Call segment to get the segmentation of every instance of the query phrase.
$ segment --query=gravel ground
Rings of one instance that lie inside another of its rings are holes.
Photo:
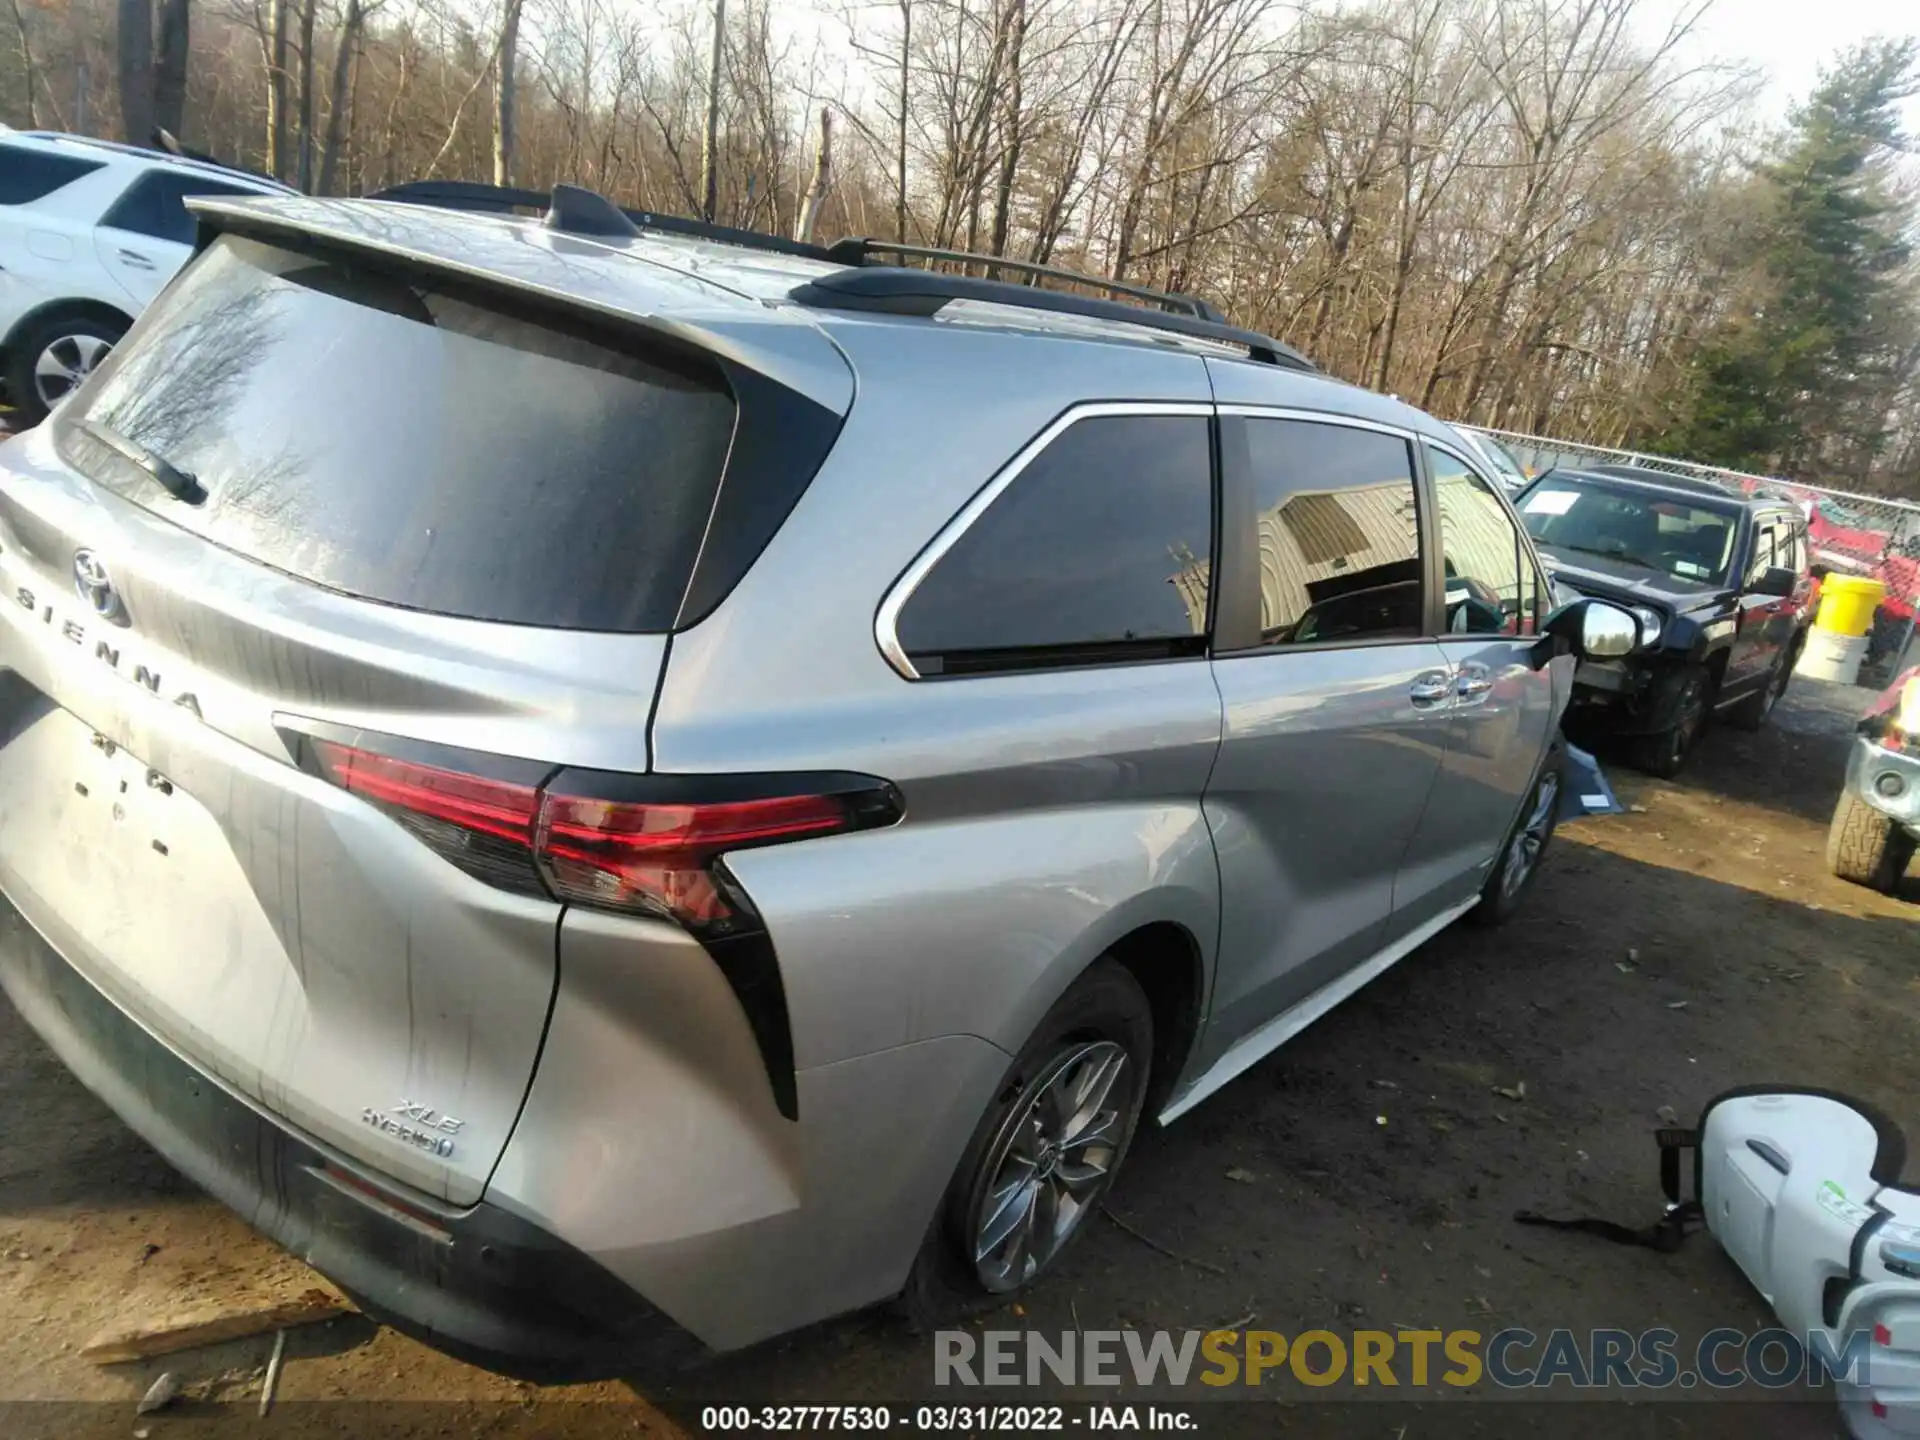
[[[1826,875],[1821,854],[1851,722],[1867,692],[1796,683],[1773,728],[1755,737],[1719,729],[1676,783],[1608,769],[1630,814],[1565,826],[1525,912],[1503,931],[1455,927],[1172,1128],[1144,1133],[1111,1200],[1118,1223],[1099,1221],[1049,1284],[974,1328],[1330,1328],[1670,1327],[1690,1338],[1722,1324],[1756,1330],[1771,1322],[1764,1305],[1707,1237],[1667,1255],[1512,1224],[1517,1208],[1645,1222],[1660,1213],[1652,1132],[1664,1106],[1689,1120],[1708,1096],[1736,1084],[1773,1080],[1834,1086],[1877,1101],[1920,1137],[1920,878],[1887,899]],[[0,1403],[6,1434],[133,1434],[133,1403],[161,1366],[93,1367],[74,1353],[99,1328],[166,1295],[254,1282],[283,1259],[222,1209],[196,1194],[82,1090],[0,1003],[0,1337]],[[142,1422],[155,1437],[229,1429],[435,1435],[626,1435],[698,1429],[700,1402],[736,1394],[821,1403],[928,1398],[932,1347],[882,1311],[815,1328],[667,1385],[647,1377],[540,1390],[468,1368],[355,1318],[295,1333],[274,1416],[256,1421],[251,1400],[266,1342],[242,1342],[169,1361],[193,1387],[186,1411]],[[1250,1402],[1202,1409],[1203,1433],[1531,1434],[1550,1423],[1538,1410],[1437,1385],[1381,1407],[1352,1398],[1311,1411]],[[1835,1435],[1832,1403],[1815,1391],[1790,1404],[1557,1404],[1549,1420],[1564,1435]]]

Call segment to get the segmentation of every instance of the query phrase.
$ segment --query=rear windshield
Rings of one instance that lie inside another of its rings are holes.
[[[68,462],[157,514],[243,556],[346,595],[449,615],[562,628],[639,632],[672,628],[707,524],[734,428],[735,403],[717,374],[674,357],[616,348],[525,315],[502,313],[482,292],[227,235],[172,286],[56,427]],[[192,476],[207,496],[194,506],[174,498],[133,457]]]
[[[1704,584],[1724,582],[1737,534],[1734,516],[1722,510],[1559,475],[1548,475],[1523,496],[1518,505],[1525,525],[1538,544],[1663,572],[1673,578]]]

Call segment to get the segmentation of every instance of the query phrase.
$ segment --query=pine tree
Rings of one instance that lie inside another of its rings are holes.
[[[1695,358],[1687,417],[1665,440],[1674,453],[1738,468],[1792,473],[1801,478],[1864,477],[1888,439],[1889,409],[1901,384],[1920,314],[1909,269],[1913,205],[1899,194],[1892,164],[1905,143],[1897,119],[1900,101],[1915,93],[1920,41],[1872,41],[1844,53],[1794,115],[1771,160],[1757,167],[1753,183],[1762,190],[1766,221],[1743,295]]]

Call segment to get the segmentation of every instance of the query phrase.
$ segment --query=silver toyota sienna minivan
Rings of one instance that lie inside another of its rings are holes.
[[[52,420],[0,448],[0,985],[62,1060],[178,1168],[402,1329],[500,1368],[530,1373],[616,1354],[731,1348],[898,1294],[923,1314],[958,1313],[1043,1277],[1100,1202],[1142,1121],[1172,1122],[1456,918],[1502,919],[1533,880],[1559,805],[1558,723],[1576,658],[1631,650],[1638,622],[1597,601],[1559,609],[1498,481],[1448,428],[1177,296],[1109,300],[889,263],[866,241],[820,249],[640,216],[563,187],[542,219],[376,200],[202,203],[200,254]]]

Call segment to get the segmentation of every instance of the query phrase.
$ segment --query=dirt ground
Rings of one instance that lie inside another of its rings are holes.
[[[1708,1237],[1671,1256],[1513,1224],[1518,1208],[1647,1222],[1661,1209],[1652,1132],[1666,1106],[1687,1123],[1709,1096],[1735,1084],[1774,1080],[1835,1087],[1877,1101],[1920,1138],[1920,877],[1889,900],[1826,875],[1821,848],[1844,762],[1846,717],[1865,692],[1797,686],[1772,729],[1756,737],[1716,730],[1680,782],[1660,783],[1608,767],[1630,814],[1565,826],[1525,913],[1501,932],[1455,926],[1176,1126],[1142,1135],[1104,1218],[1020,1312],[985,1316],[983,1328],[1333,1328],[1670,1327],[1691,1338],[1719,1325],[1756,1329],[1772,1323],[1763,1303]],[[162,1364],[95,1368],[75,1352],[103,1326],[183,1293],[251,1283],[285,1260],[221,1208],[194,1192],[80,1088],[0,1002],[0,1433],[136,1435],[132,1404]],[[929,1398],[932,1347],[879,1312],[820,1327],[668,1384],[651,1379],[542,1390],[484,1374],[353,1317],[293,1334],[274,1416],[253,1418],[265,1340],[170,1359],[195,1404],[140,1423],[157,1438],[204,1428],[435,1435],[694,1433],[699,1402],[734,1393],[816,1404]],[[1557,1407],[1556,1433],[1837,1435],[1832,1402],[1814,1391],[1798,1406],[1669,1404]],[[1434,1392],[1414,1402],[1339,1407],[1329,1433],[1406,1437],[1493,1429],[1518,1410]],[[1274,1404],[1241,1404],[1202,1431],[1303,1429]],[[1547,1418],[1530,1410],[1510,1433],[1537,1433]]]

